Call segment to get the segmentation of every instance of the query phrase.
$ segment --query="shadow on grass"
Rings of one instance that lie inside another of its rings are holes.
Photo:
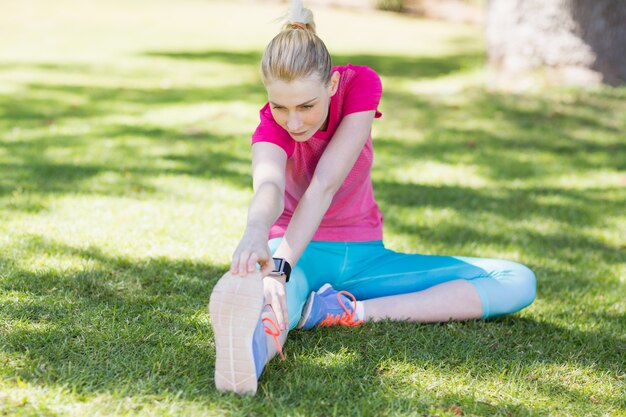
[[[74,248],[32,237],[26,244],[53,256],[70,256],[91,264],[82,271],[63,271],[31,272],[20,268],[10,259],[0,258],[2,278],[0,285],[4,294],[20,294],[20,301],[0,303],[1,316],[11,324],[4,329],[1,344],[3,352],[23,354],[28,365],[13,376],[43,384],[70,384],[85,393],[126,390],[139,394],[146,385],[151,386],[144,394],[200,388],[204,391],[210,389],[212,374],[211,350],[212,338],[205,309],[211,289],[223,267],[197,262],[162,259],[131,260],[123,257],[108,257],[95,248]]]
[[[24,244],[50,256],[76,257],[86,267],[79,271],[31,272],[10,259],[0,257],[0,288],[4,295],[0,310],[5,326],[1,327],[0,352],[20,363],[3,371],[34,385],[64,387],[86,396],[115,392],[119,395],[152,397],[177,393],[178,398],[210,404],[227,409],[253,403],[257,412],[270,414],[301,413],[308,415],[358,415],[368,406],[366,414],[404,413],[458,405],[467,412],[482,413],[493,411],[526,415],[549,412],[540,407],[526,407],[518,401],[476,402],[473,393],[454,393],[446,383],[438,385],[437,374],[479,384],[487,381],[497,384],[504,380],[566,404],[573,397],[587,395],[576,388],[541,378],[546,367],[581,367],[598,377],[617,379],[623,374],[621,353],[626,347],[626,339],[598,330],[582,331],[532,319],[514,316],[490,321],[428,325],[389,322],[365,325],[355,329],[322,329],[293,332],[286,347],[287,361],[273,361],[262,376],[259,395],[251,399],[218,394],[213,387],[214,350],[206,306],[211,289],[224,268],[206,263],[167,259],[134,259],[108,256],[96,248],[75,248],[33,236]],[[605,405],[619,406],[619,398],[601,398]],[[603,312],[600,321],[619,321],[618,317]]]
[[[0,161],[0,199],[4,196],[82,194],[125,196],[141,199],[158,195],[159,191],[152,182],[157,176],[187,176],[208,179],[218,179],[238,188],[250,189],[249,157],[237,156],[236,148],[247,148],[248,138],[219,135],[204,131],[187,133],[182,129],[169,129],[146,126],[119,126],[109,126],[99,132],[82,135],[56,135],[51,139],[47,134],[24,141],[11,141],[0,143],[0,149],[4,148],[12,158],[6,162]],[[22,207],[27,211],[33,211],[27,200],[17,198],[0,205],[8,209],[20,210],[20,201],[27,203]],[[58,158],[49,154],[48,150],[53,151],[63,149],[85,162],[69,162],[72,158]],[[98,177],[108,175],[106,181],[99,185]],[[162,151],[154,157],[155,147]]]
[[[378,180],[375,184],[375,195],[382,205],[410,208],[434,207],[439,208],[450,208],[465,214],[491,214],[508,219],[513,222],[540,218],[557,221],[565,225],[584,224],[588,226],[605,226],[610,215],[618,215],[623,208],[620,196],[626,197],[626,189],[622,192],[609,188],[570,189],[555,187],[536,186],[517,189],[512,188],[495,191],[489,188],[475,188],[449,185],[441,186],[411,183],[402,183]],[[597,208],[601,204],[606,211],[607,216],[597,216]]]
[[[464,94],[465,100],[462,104],[444,102],[418,95],[392,90],[385,93],[383,101],[390,118],[407,121],[402,132],[408,127],[424,135],[424,140],[418,141],[386,130],[375,143],[377,149],[395,155],[409,155],[413,160],[434,159],[449,163],[462,162],[479,166],[482,172],[497,180],[525,179],[544,176],[573,169],[585,171],[602,167],[619,170],[626,169],[626,143],[619,139],[623,126],[614,118],[617,114],[619,107],[610,110],[592,105],[586,106],[577,102],[565,104],[552,100],[529,96],[508,96],[480,91],[471,91]],[[467,119],[472,120],[481,127],[467,126]]]
[[[267,98],[263,85],[259,83],[243,84],[235,84],[222,87],[208,88],[204,87],[184,88],[147,88],[105,87],[93,85],[64,85],[32,83],[24,86],[17,100],[13,95],[0,95],[0,117],[15,126],[49,125],[61,119],[75,119],[123,113],[128,116],[145,113],[147,105],[153,108],[164,105],[204,103],[209,102],[225,102],[239,100],[243,97],[250,101],[261,103]]]

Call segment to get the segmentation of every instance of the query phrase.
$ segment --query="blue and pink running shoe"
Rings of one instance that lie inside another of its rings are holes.
[[[277,345],[280,355],[284,358],[278,338],[280,331],[277,325],[269,318],[262,318],[261,314],[264,304],[262,277],[259,273],[253,273],[243,277],[227,273],[216,283],[210,298],[209,308],[211,323],[213,330],[216,349],[215,376],[215,383],[218,390],[224,392],[233,392],[243,394],[252,394],[256,393],[259,378],[268,358],[266,333],[273,337]]]
[[[355,297],[350,293],[346,291],[337,291],[329,284],[325,284],[316,292],[312,292],[309,296],[303,308],[303,312],[300,320],[296,328],[310,329],[316,326],[326,327],[335,325],[352,326],[356,326],[362,324],[362,320],[355,320],[356,308],[357,302]]]

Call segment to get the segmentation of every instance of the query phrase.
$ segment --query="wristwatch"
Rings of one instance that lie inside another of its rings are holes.
[[[285,276],[285,282],[288,282],[290,277],[291,271],[291,265],[283,258],[272,258],[274,263],[274,270],[270,274],[270,276],[276,276],[280,277]]]

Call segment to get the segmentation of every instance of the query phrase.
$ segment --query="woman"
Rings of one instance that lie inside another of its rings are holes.
[[[252,169],[254,196],[249,209],[246,229],[233,255],[230,271],[218,281],[211,296],[210,311],[216,346],[216,385],[219,390],[246,393],[256,393],[258,379],[267,361],[280,352],[290,329],[338,324],[352,326],[364,321],[388,319],[433,322],[487,318],[513,313],[531,304],[535,296],[535,278],[533,272],[523,265],[503,260],[397,253],[385,248],[382,242],[382,216],[374,198],[370,174],[373,156],[371,130],[373,120],[381,116],[377,109],[383,91],[380,79],[373,69],[349,65],[333,67],[326,47],[316,34],[312,13],[294,0],[289,22],[267,47],[262,58],[262,72],[269,102],[260,110],[260,123],[252,138]]]

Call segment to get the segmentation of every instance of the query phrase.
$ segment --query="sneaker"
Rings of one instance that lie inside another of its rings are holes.
[[[218,281],[210,297],[209,310],[216,345],[215,383],[218,390],[224,392],[233,392],[243,394],[253,394],[257,391],[258,380],[268,359],[266,334],[271,335],[276,342],[280,353],[283,358],[282,349],[278,341],[280,331],[277,325],[269,318],[261,318],[261,314],[264,304],[262,278],[259,274],[249,274],[245,277],[227,274]],[[269,328],[266,324],[272,324],[274,329]]]
[[[310,329],[316,326],[322,326],[322,327],[335,325],[352,326],[360,325],[362,320],[355,321],[356,299],[352,294],[346,291],[337,291],[329,284],[325,284],[316,292],[312,292],[309,296],[304,307],[302,316],[296,328]]]

